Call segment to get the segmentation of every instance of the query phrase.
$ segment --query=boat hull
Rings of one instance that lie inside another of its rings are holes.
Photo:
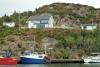
[[[100,63],[100,59],[84,59],[84,62],[87,63]]]
[[[37,59],[31,58],[21,57],[21,64],[45,64],[48,63],[44,60],[46,59]]]
[[[17,59],[15,58],[0,58],[0,65],[17,65]]]

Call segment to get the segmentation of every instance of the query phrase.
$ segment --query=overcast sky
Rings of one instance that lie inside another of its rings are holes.
[[[9,15],[13,13],[14,11],[21,12],[30,10],[33,11],[37,8],[44,5],[50,4],[55,2],[59,2],[72,3],[78,3],[86,5],[92,6],[96,8],[100,8],[100,0],[0,0],[0,16],[3,16],[5,14]]]

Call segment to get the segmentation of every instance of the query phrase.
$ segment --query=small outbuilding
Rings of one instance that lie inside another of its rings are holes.
[[[80,25],[81,29],[90,30],[96,29],[97,28],[97,24],[82,24]]]
[[[15,22],[3,22],[3,26],[11,27],[15,27]]]

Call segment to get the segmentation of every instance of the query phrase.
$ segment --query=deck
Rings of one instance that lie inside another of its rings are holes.
[[[85,62],[81,59],[51,59],[50,62],[53,63],[82,63]]]

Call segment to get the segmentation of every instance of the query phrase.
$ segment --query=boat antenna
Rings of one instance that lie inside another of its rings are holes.
[[[34,41],[33,48],[33,52],[34,52],[35,40],[35,34],[34,37]]]
[[[45,46],[45,56],[46,54],[46,46],[47,48],[46,42],[44,46]]]

